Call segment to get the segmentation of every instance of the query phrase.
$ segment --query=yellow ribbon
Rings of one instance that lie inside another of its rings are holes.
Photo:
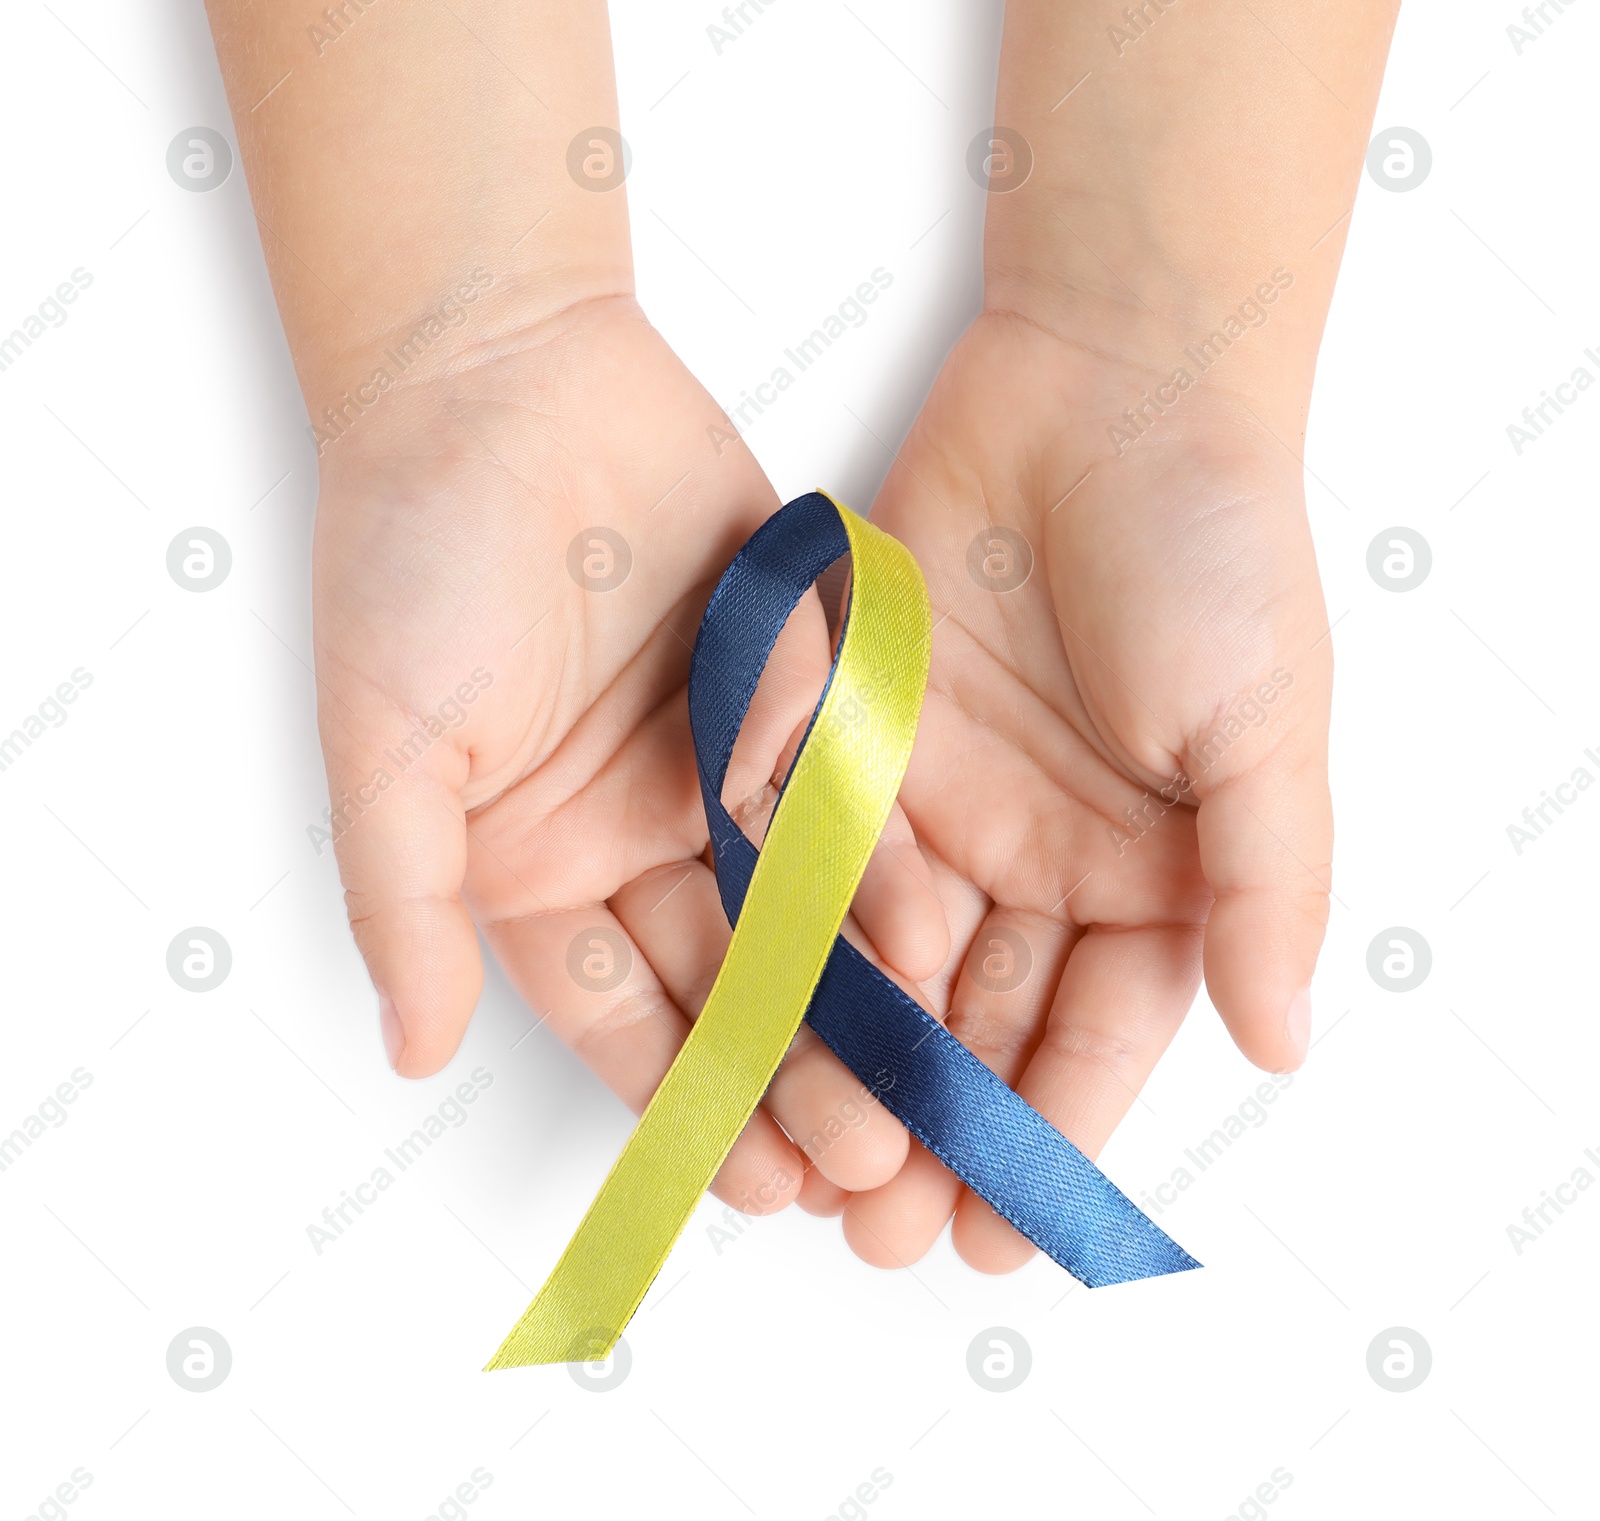
[[[724,962],[702,1012],[550,1277],[487,1365],[487,1369],[601,1359],[610,1353],[775,1074],[802,1020],[903,778],[913,741],[928,671],[930,621],[926,591],[915,560],[901,544],[836,502],[849,540],[853,581],[850,609],[833,679],[770,824]]]

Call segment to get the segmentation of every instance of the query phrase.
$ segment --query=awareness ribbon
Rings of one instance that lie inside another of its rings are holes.
[[[555,1269],[487,1367],[599,1360],[612,1350],[782,1061],[802,1018],[880,1101],[960,1180],[1073,1276],[1092,1288],[1199,1267],[1129,1201],[1083,1154],[838,933],[904,777],[926,683],[932,641],[927,596],[916,562],[899,542],[819,492],[789,502],[749,539],[719,583],[703,616],[690,665],[689,710],[718,886],[734,934],[707,1002]],[[789,614],[818,576],[848,552],[852,590],[833,667],[758,852],[719,799],[737,735],[763,669]]]

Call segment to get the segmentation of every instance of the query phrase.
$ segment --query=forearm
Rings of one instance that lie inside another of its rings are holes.
[[[1147,0],[1124,9],[1100,0],[1011,0],[1007,8],[996,118],[1030,143],[1035,163],[1022,189],[989,197],[985,250],[987,306],[1014,310],[1099,352],[1170,350],[1173,336],[1202,336],[1266,285],[1274,292],[1269,339],[1229,354],[1228,383],[1248,388],[1265,379],[1303,408],[1356,191],[1398,0],[1348,0],[1336,6],[1292,6],[1267,0]]]
[[[324,15],[241,0],[207,0],[210,18],[268,264],[291,351],[313,421],[352,386],[367,382],[391,350],[420,376],[456,367],[467,352],[508,342],[544,315],[586,298],[633,291],[625,196],[581,188],[568,170],[568,146],[587,128],[617,125],[607,9],[602,0],[530,0],[509,8],[467,0],[421,5],[349,0]]]

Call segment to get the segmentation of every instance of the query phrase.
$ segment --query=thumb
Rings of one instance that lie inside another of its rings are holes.
[[[420,1078],[436,1072],[454,1055],[481,990],[483,973],[475,932],[460,894],[466,865],[466,823],[460,794],[469,763],[448,738],[433,739],[423,725],[390,708],[378,717],[329,712],[329,704],[319,716],[333,809],[332,831],[352,931],[378,995],[380,1029],[389,1064],[404,1077]]]
[[[1192,740],[1185,760],[1200,803],[1197,822],[1201,866],[1215,897],[1205,933],[1204,964],[1208,992],[1238,1046],[1254,1064],[1272,1071],[1291,1071],[1304,1061],[1311,1039],[1310,981],[1325,932],[1329,909],[1333,823],[1327,771],[1329,673],[1326,658],[1316,670],[1281,668],[1234,707],[1254,704],[1249,714],[1232,713]],[[1252,728],[1252,714],[1265,711],[1267,720]],[[1275,709],[1262,702],[1266,687],[1270,687]]]

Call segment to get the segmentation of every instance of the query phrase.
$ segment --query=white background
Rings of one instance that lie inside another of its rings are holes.
[[[83,667],[93,684],[0,778],[7,965],[0,1135],[81,1067],[93,1081],[0,1180],[0,1518],[27,1516],[78,1467],[93,1474],[71,1517],[425,1517],[478,1467],[493,1475],[464,1514],[826,1518],[878,1468],[893,1479],[861,1513],[883,1521],[990,1513],[1224,1519],[1280,1467],[1293,1479],[1261,1513],[1277,1517],[1592,1515],[1600,1189],[1586,1193],[1518,1256],[1506,1228],[1600,1147],[1592,885],[1600,792],[1589,792],[1518,856],[1506,829],[1600,745],[1594,673],[1594,391],[1518,457],[1505,428],[1596,346],[1593,71],[1600,12],[1577,6],[1518,57],[1506,35],[1512,3],[1414,3],[1401,19],[1377,126],[1409,125],[1432,144],[1432,174],[1408,194],[1363,181],[1319,377],[1307,457],[1309,498],[1336,640],[1337,901],[1315,989],[1319,1044],[1280,1101],[1160,1218],[1206,1271],[1088,1294],[1045,1261],[1002,1281],[968,1272],[943,1241],[913,1274],[868,1270],[842,1248],[836,1223],[789,1212],[715,1248],[705,1205],[630,1328],[631,1374],[601,1394],[556,1367],[485,1376],[478,1369],[544,1277],[632,1122],[493,975],[453,1068],[420,1085],[390,1075],[334,873],[304,833],[325,805],[309,670],[308,558],[316,469],[239,170],[216,192],[188,194],[165,171],[166,145],[186,127],[232,128],[199,4],[18,0],[6,9],[0,333],[82,266],[94,284],[0,379],[4,542],[2,733]],[[712,4],[630,0],[613,7],[639,277],[647,311],[726,405],[880,265],[893,287],[748,435],[785,498],[820,483],[865,506],[948,346],[978,305],[982,197],[964,169],[966,144],[991,118],[1000,6],[880,0],[777,4],[718,56]],[[1257,1081],[1202,1000],[1102,1163],[1136,1197],[1249,1097]],[[479,1066],[493,1083],[449,1134],[320,1257],[305,1229]],[[165,969],[168,941],[192,924],[226,936],[234,969],[214,993],[180,991]],[[215,592],[181,590],[165,569],[168,542],[195,524],[227,538],[234,568]],[[1392,925],[1426,937],[1434,967],[1415,992],[1385,992],[1367,972],[1368,943]],[[188,1326],[212,1327],[233,1350],[229,1378],[202,1395],[168,1377],[167,1344]],[[1428,539],[1434,569],[1416,591],[1386,591],[1367,573],[1368,544],[1396,524]],[[968,1343],[998,1325],[1030,1344],[1033,1372],[1013,1393],[986,1392],[966,1372]],[[1409,1394],[1379,1387],[1365,1365],[1373,1336],[1401,1325],[1432,1346],[1432,1374]]]

